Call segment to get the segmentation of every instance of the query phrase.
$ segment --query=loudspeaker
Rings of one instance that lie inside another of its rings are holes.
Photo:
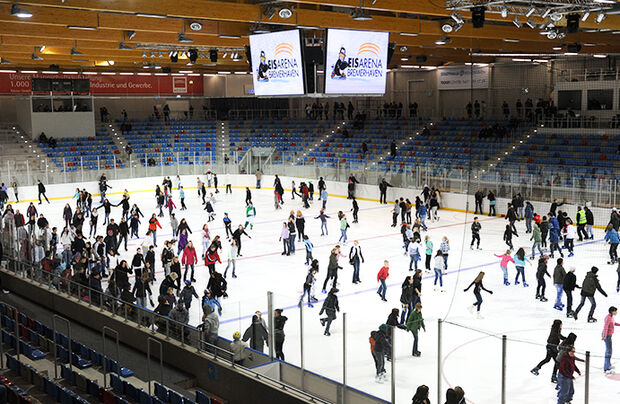
[[[172,63],[174,63],[178,62],[178,55],[179,54],[175,53],[174,54],[170,56],[170,59]]]
[[[245,45],[244,48],[246,58],[249,64],[250,70],[251,72],[252,70],[252,63],[251,50],[249,45]]]
[[[570,14],[566,17],[567,23],[567,32],[570,33],[577,33],[579,29],[579,15],[575,13],[571,14]]]
[[[210,60],[212,63],[216,63],[218,60],[218,51],[215,49],[211,49],[209,52],[209,56]]]
[[[483,6],[476,6],[478,7],[474,7],[471,9],[472,15],[472,19],[473,27],[476,28],[483,28],[485,20],[485,12],[486,8]]]
[[[567,44],[567,52],[573,53],[577,53],[581,50],[582,46],[578,43],[573,43],[575,44]]]
[[[395,50],[396,43],[389,43],[388,47],[387,60],[387,61],[388,66],[390,62]]]
[[[419,63],[423,63],[427,61],[427,56],[425,55],[420,55],[416,56],[416,62]]]
[[[60,69],[59,65],[55,64],[50,64],[49,66],[49,70],[52,71],[59,71]]]

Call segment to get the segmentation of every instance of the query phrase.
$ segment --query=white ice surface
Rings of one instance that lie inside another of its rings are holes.
[[[433,402],[437,401],[437,318],[487,332],[487,334],[445,323],[443,327],[443,363],[442,390],[457,385],[463,386],[469,402],[479,404],[499,404],[501,381],[501,334],[507,335],[507,403],[556,403],[554,385],[549,382],[552,363],[547,364],[537,378],[529,372],[545,355],[544,346],[552,321],[558,317],[564,321],[564,335],[572,331],[578,335],[577,350],[592,351],[590,403],[620,403],[620,376],[605,376],[602,371],[604,348],[601,338],[602,322],[609,306],[620,304],[619,296],[615,290],[617,275],[615,266],[607,265],[607,245],[602,242],[603,230],[595,230],[595,242],[577,243],[574,257],[565,259],[565,268],[576,266],[579,285],[590,266],[596,265],[601,269],[599,279],[609,298],[597,294],[596,324],[586,323],[588,304],[584,307],[577,322],[554,310],[555,291],[551,281],[547,280],[546,304],[534,299],[536,284],[535,276],[536,263],[526,267],[526,278],[531,286],[504,286],[498,259],[492,255],[506,250],[502,237],[505,219],[482,216],[482,251],[469,250],[471,214],[441,210],[439,222],[429,224],[429,232],[437,250],[443,235],[450,239],[449,274],[444,277],[446,293],[434,292],[430,275],[424,274],[422,303],[427,332],[420,332],[420,358],[411,357],[412,335],[399,330],[396,335],[396,391],[398,403],[409,403],[418,384],[430,385]],[[408,271],[409,258],[403,255],[402,240],[399,229],[391,227],[391,206],[360,200],[360,224],[350,224],[348,245],[342,251],[347,254],[353,239],[359,239],[366,261],[361,267],[362,284],[351,284],[352,268],[344,258],[340,259],[339,288],[340,313],[332,326],[332,337],[326,337],[318,320],[321,303],[312,308],[304,308],[304,330],[305,368],[342,382],[342,314],[347,312],[347,384],[389,401],[390,383],[378,384],[374,382],[374,366],[369,349],[368,334],[385,321],[392,308],[399,308],[400,286]],[[300,365],[300,330],[298,302],[307,270],[303,245],[297,242],[297,254],[289,257],[281,255],[280,230],[291,209],[301,209],[301,201],[286,194],[284,209],[275,211],[273,205],[273,190],[252,190],[257,216],[251,239],[243,237],[242,257],[237,262],[237,279],[228,278],[228,299],[223,300],[220,335],[231,338],[234,331],[245,331],[255,310],[261,310],[267,319],[267,291],[274,291],[274,307],[283,309],[288,318],[284,350],[287,361]],[[330,197],[328,202],[329,236],[320,237],[320,220],[314,220],[321,203],[314,200],[310,209],[302,210],[306,218],[306,232],[314,244],[314,257],[320,260],[317,297],[323,299],[320,289],[325,276],[329,252],[340,236],[336,212],[343,209],[351,223],[350,200]],[[245,189],[235,188],[232,195],[225,195],[222,187],[215,208],[218,217],[210,226],[212,235],[219,234],[224,238],[223,265],[217,264],[217,270],[223,273],[227,246],[222,222],[223,212],[228,212],[234,227],[245,221]],[[177,219],[186,218],[193,232],[190,238],[201,254],[201,228],[207,219],[195,189],[186,189],[187,211],[176,210]],[[483,293],[482,320],[476,319],[466,309],[475,300],[471,291],[464,293],[464,289],[481,270],[487,273],[484,284],[494,295]],[[36,206],[54,226],[62,227],[62,209],[68,200],[74,209],[74,202],[67,199]],[[387,302],[382,302],[376,294],[376,274],[385,259],[390,261]],[[136,203],[147,217],[155,211],[154,192],[132,193],[131,202]],[[520,237],[514,237],[515,249],[524,246],[529,256],[531,243],[522,222],[517,224]],[[197,290],[200,296],[208,281],[208,271],[202,263],[196,268]],[[164,240],[172,238],[167,210],[157,237],[160,249]],[[574,403],[583,403],[584,377],[577,377]],[[201,316],[200,306],[195,299],[191,308],[191,324],[198,325]],[[140,240],[130,240],[128,253],[122,252],[122,257],[130,261]],[[163,271],[157,259],[157,285],[163,278]],[[112,217],[120,221],[121,207],[112,209]],[[510,281],[514,282],[515,268],[510,265]],[[121,195],[109,195],[114,204],[120,200]],[[142,221],[140,236],[146,232],[146,220]],[[27,203],[21,203],[17,207],[25,214]],[[98,233],[103,234],[101,214]],[[548,265],[551,274],[555,265],[553,260]],[[176,189],[174,202],[180,206]],[[577,290],[574,305],[580,303]],[[144,188],[154,188],[154,184],[144,184]],[[613,361],[619,363],[617,353]]]

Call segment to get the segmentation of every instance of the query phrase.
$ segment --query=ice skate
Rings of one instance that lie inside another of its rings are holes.
[[[537,367],[533,368],[530,372],[533,374],[538,376],[539,374],[539,370],[541,370]]]
[[[530,287],[528,286],[530,285],[525,282],[523,282],[523,286],[526,287]]]
[[[611,375],[615,374],[614,370],[612,369],[607,369],[609,370],[605,370],[604,373],[607,375]]]
[[[473,311],[475,306],[471,305],[473,306],[470,306],[467,308],[470,313],[473,314]]]
[[[484,319],[484,316],[479,312],[477,312],[476,318],[479,319]]]
[[[540,298],[541,303],[542,302],[546,302],[549,300],[543,296]]]
[[[593,323],[597,322],[597,319],[593,317],[589,317],[588,319],[588,323]]]

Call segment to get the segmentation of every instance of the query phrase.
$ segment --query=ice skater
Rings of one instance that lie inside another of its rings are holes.
[[[321,325],[325,326],[324,335],[329,336],[331,335],[330,331],[330,327],[333,320],[336,319],[336,313],[340,311],[337,294],[339,291],[339,289],[332,287],[329,292],[327,297],[324,302],[322,307],[319,313],[321,316],[325,311],[326,317],[320,319]]]
[[[313,301],[311,293],[311,290],[316,280],[315,276],[318,271],[318,260],[313,260],[312,266],[309,270],[303,285],[303,293],[299,301],[299,306],[303,305],[303,300],[306,295],[307,297],[307,303],[308,307],[314,307],[312,303]],[[316,266],[315,264],[316,261]]]
[[[489,293],[489,294],[493,294],[493,292],[486,289],[483,285],[482,281],[484,277],[485,273],[481,271],[474,280],[468,287],[463,290],[466,292],[474,285],[473,292],[476,298],[476,302],[471,306],[470,305],[469,310],[472,314],[474,308],[477,307],[477,318],[482,319],[483,317],[480,312],[483,300],[481,294],[481,289]]]
[[[377,293],[381,298],[382,301],[386,302],[387,300],[385,296],[387,290],[386,281],[389,276],[389,261],[385,259],[383,267],[379,271],[377,275],[377,281],[380,285],[377,291]]]
[[[320,219],[321,221],[321,236],[328,235],[327,224],[327,218],[331,218],[325,214],[324,210],[320,210],[320,211],[319,215],[314,219]]]
[[[502,255],[494,254],[495,257],[501,258],[500,267],[502,269],[504,278],[504,285],[508,286],[511,284],[508,280],[508,274],[507,267],[509,262],[512,262],[514,265],[514,261],[511,255],[511,250],[506,250],[506,252]]]
[[[335,288],[337,285],[338,273],[338,269],[342,269],[342,267],[338,265],[338,259],[339,255],[343,255],[340,252],[340,246],[336,245],[331,251],[329,259],[329,262],[327,270],[327,274],[322,289],[322,293],[326,293],[327,282],[331,279],[333,279],[332,287]]]
[[[525,256],[525,252],[523,248],[519,248],[513,258],[514,259],[515,267],[517,271],[514,284],[518,286],[519,282],[518,279],[520,274],[521,275],[524,288],[529,286],[525,280],[524,267],[527,262],[531,267],[531,263]]]
[[[445,292],[445,289],[443,289],[443,282],[442,278],[445,270],[445,261],[441,249],[436,252],[434,267],[434,272],[435,276],[434,281],[434,291],[438,291]],[[438,280],[440,285],[438,289],[437,285]]]
[[[591,307],[588,316],[588,322],[591,323],[598,321],[593,317],[596,306],[596,301],[594,297],[597,290],[607,298],[607,293],[602,288],[599,282],[597,274],[599,270],[597,267],[593,266],[584,279],[581,290],[581,299],[580,303],[573,314],[573,318],[577,321],[579,312],[585,304],[585,300],[587,299],[591,302]]]
[[[414,310],[410,314],[407,320],[406,327],[408,331],[412,332],[414,340],[413,345],[412,352],[412,356],[417,357],[421,356],[421,353],[418,349],[418,333],[421,328],[426,332],[424,321],[421,311],[422,307],[421,303],[416,303]]]
[[[545,297],[546,283],[544,276],[551,277],[547,270],[547,266],[548,258],[545,254],[539,258],[537,270],[536,275],[537,282],[536,295],[536,299],[542,302],[546,302],[549,300]]]
[[[244,225],[244,229],[250,226],[250,229],[253,229],[254,221],[256,214],[256,210],[251,200],[247,202],[246,213],[246,221]]]
[[[476,215],[471,226],[472,238],[470,246],[470,249],[474,250],[473,249],[474,243],[477,242],[477,249],[480,250],[480,231],[482,226],[479,222],[478,218]]]
[[[503,235],[503,239],[508,247],[509,247],[512,252],[513,249],[512,236],[518,234],[514,231],[513,231],[510,225],[506,225],[505,230]]]
[[[551,379],[551,383],[557,383],[557,372],[558,364],[557,360],[558,352],[558,345],[567,338],[561,334],[562,325],[562,321],[555,319],[551,327],[550,333],[547,339],[546,350],[546,357],[536,365],[530,372],[533,374],[538,376],[541,368],[546,364],[552,360],[554,364]]]

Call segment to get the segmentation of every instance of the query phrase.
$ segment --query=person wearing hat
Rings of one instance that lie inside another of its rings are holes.
[[[337,295],[339,289],[332,287],[327,296],[319,313],[321,316],[325,311],[327,317],[320,319],[321,325],[325,327],[324,335],[329,336],[331,335],[329,330],[332,322],[336,318],[336,314],[339,310],[340,312]]]
[[[387,338],[388,326],[385,324],[380,324],[378,331],[372,331],[370,336],[371,340],[371,352],[375,363],[376,371],[376,382],[381,383],[386,380],[385,360],[385,356],[391,349],[391,344]]]
[[[266,62],[266,57],[265,52],[261,49],[260,56],[260,62],[257,73],[258,75],[258,80],[261,81],[265,81],[265,82],[269,80],[268,75],[266,74],[269,69],[269,65]]]
[[[230,350],[233,354],[233,362],[236,364],[242,364],[245,359],[248,358],[248,352],[246,349],[249,345],[245,342],[241,341],[241,333],[237,331],[233,333],[233,342],[230,343]]]
[[[283,351],[283,346],[285,338],[285,334],[283,329],[288,318],[282,315],[283,309],[275,309],[274,314],[274,330],[276,358],[284,361],[285,359]]]
[[[346,74],[345,69],[350,65],[345,61],[346,55],[346,49],[343,47],[340,48],[338,59],[334,65],[333,70],[331,74],[331,78],[346,79]]]
[[[606,297],[608,296],[605,291],[601,288],[597,274],[599,269],[594,265],[586,275],[582,284],[581,297],[581,302],[572,315],[576,322],[578,319],[578,314],[584,305],[586,298],[590,301],[591,307],[588,316],[588,322],[592,323],[597,321],[597,319],[593,317],[596,306],[596,302],[594,296],[597,290]]]
[[[159,292],[160,296],[166,295],[169,288],[177,289],[178,291],[179,287],[180,286],[175,285],[178,275],[176,272],[172,272],[167,276],[166,276],[160,285]]]
[[[246,330],[243,335],[242,341],[250,341],[250,348],[258,351],[263,352],[265,343],[269,344],[268,343],[268,332],[266,328],[259,317],[255,314],[252,318],[252,323]]]
[[[186,309],[189,311],[192,301],[193,297],[199,298],[194,287],[193,288],[191,281],[186,279],[185,284],[185,285],[181,291],[179,297],[179,301],[182,301],[184,304]]]

